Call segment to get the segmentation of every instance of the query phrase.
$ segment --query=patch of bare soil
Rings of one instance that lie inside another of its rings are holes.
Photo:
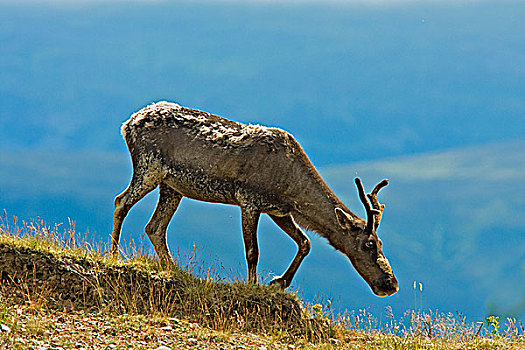
[[[243,332],[220,332],[186,321],[175,318],[166,318],[125,315],[115,316],[99,313],[74,312],[70,313],[50,310],[37,312],[23,307],[14,307],[16,324],[9,327],[4,324],[0,333],[0,349],[33,349],[37,350],[94,349],[145,349],[158,350],[181,349],[257,349],[261,350],[278,349],[292,349],[296,346],[282,343],[269,337]]]

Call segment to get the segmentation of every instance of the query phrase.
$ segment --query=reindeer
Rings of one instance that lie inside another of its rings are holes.
[[[130,152],[133,168],[131,181],[127,189],[115,198],[114,223],[111,244],[111,255],[117,259],[119,254],[119,239],[123,221],[131,207],[151,191],[159,186],[159,198],[155,211],[145,229],[159,258],[170,267],[174,264],[167,245],[166,234],[167,227],[182,198],[186,197],[202,201],[238,205],[240,209],[249,283],[257,283],[257,268],[259,253],[257,239],[257,227],[261,212],[266,214],[298,245],[298,251],[284,274],[273,279],[270,283],[284,289],[289,286],[301,263],[310,251],[310,240],[300,227],[314,231],[328,240],[329,244],[347,256],[358,272],[377,296],[387,296],[398,292],[398,284],[388,261],[382,251],[382,243],[376,233],[385,207],[377,199],[378,191],[389,183],[384,179],[367,196],[359,178],[355,179],[360,199],[366,209],[367,217],[366,221],[350,211],[336,196],[322,179],[298,142],[288,133],[280,129],[239,123],[214,115],[167,102],[158,102],[141,109],[122,125],[121,131]]]

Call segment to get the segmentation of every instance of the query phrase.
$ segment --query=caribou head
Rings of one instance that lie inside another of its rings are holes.
[[[398,291],[398,283],[394,275],[390,265],[383,253],[382,248],[382,243],[376,232],[381,220],[384,208],[384,204],[380,204],[377,198],[378,192],[388,184],[388,180],[384,180],[377,184],[370,194],[366,194],[360,179],[356,177],[355,181],[358,191],[360,199],[366,209],[367,217],[366,224],[362,221],[356,223],[356,219],[346,212],[339,208],[335,209],[338,222],[342,229],[346,231],[353,239],[347,240],[342,252],[347,255],[358,272],[369,285],[375,294],[382,297],[394,294]]]

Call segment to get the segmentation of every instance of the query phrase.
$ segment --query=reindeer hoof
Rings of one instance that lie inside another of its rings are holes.
[[[271,286],[276,286],[283,290],[289,287],[290,283],[284,279],[280,276],[276,277],[268,284]]]
[[[175,270],[176,268],[176,266],[172,259],[161,259],[160,262],[161,267],[166,270],[171,271]]]
[[[118,251],[118,250],[116,251],[111,251],[110,256],[112,260],[117,261],[120,259],[120,255]]]

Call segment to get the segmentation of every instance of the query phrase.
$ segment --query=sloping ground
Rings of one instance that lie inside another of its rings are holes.
[[[389,329],[376,325],[369,319],[341,319],[333,323],[327,320],[320,304],[306,311],[295,296],[270,287],[235,283],[220,283],[196,278],[179,268],[167,273],[152,261],[142,261],[137,257],[125,263],[117,263],[92,250],[69,246],[42,226],[34,235],[12,236],[0,224],[0,349],[36,349],[40,350],[87,349],[149,349],[153,350],[184,349],[331,349],[524,349],[523,324],[520,331],[515,323],[505,334],[494,328],[492,333],[460,323],[434,315],[414,314],[412,327],[407,328],[393,319]]]
[[[167,277],[135,267],[126,265],[111,266],[99,261],[61,257],[51,253],[0,243],[0,253],[1,293],[18,304],[28,301],[46,303],[46,307],[61,310],[77,311],[82,310],[91,312],[108,311],[118,314],[159,314],[187,319],[191,321],[221,329],[235,329],[256,331],[281,330],[293,333],[303,329],[312,322],[305,315],[298,299],[292,295],[273,288],[235,283],[227,284],[198,279],[188,273],[178,269],[169,273]]]

